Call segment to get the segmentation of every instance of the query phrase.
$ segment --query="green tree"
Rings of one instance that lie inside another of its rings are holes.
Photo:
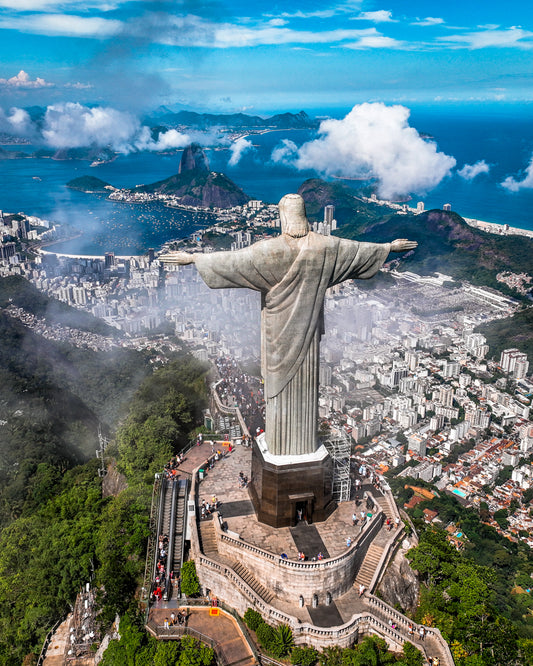
[[[252,631],[256,631],[258,626],[264,622],[263,618],[259,612],[251,608],[248,608],[245,613],[243,617],[245,623]]]
[[[279,625],[274,630],[273,638],[270,647],[270,651],[275,658],[282,658],[288,655],[292,649],[294,645],[293,635],[291,629],[286,625]]]
[[[183,563],[180,574],[181,576],[181,589],[183,594],[190,597],[198,595],[201,589],[199,580],[197,574],[195,564],[193,560],[188,561]]]
[[[399,665],[404,666],[422,666],[425,662],[424,656],[422,652],[411,643],[407,641],[403,644],[402,655],[402,659],[400,660]]]
[[[291,663],[297,666],[314,666],[318,658],[318,652],[313,648],[306,646],[297,646],[292,649],[291,655]]]

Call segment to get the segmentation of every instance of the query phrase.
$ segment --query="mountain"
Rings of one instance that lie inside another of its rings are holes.
[[[26,158],[31,156],[30,154],[23,151],[9,151],[4,149],[0,147],[0,160],[6,160],[13,159]]]
[[[412,270],[421,274],[431,274],[438,271],[460,280],[464,279],[476,284],[494,287],[503,292],[519,296],[496,280],[496,274],[504,270],[519,273],[531,273],[531,257],[533,253],[533,239],[521,236],[498,236],[481,231],[468,225],[460,215],[452,211],[430,210],[420,214],[400,214],[388,208],[365,202],[352,190],[341,184],[325,182],[319,179],[307,180],[298,190],[306,202],[311,217],[321,217],[324,204],[336,205],[335,216],[341,228],[335,233],[344,237],[373,242],[382,242],[400,238],[408,238],[419,242],[417,250],[401,258],[400,270]]]
[[[115,189],[112,185],[98,178],[91,176],[82,176],[69,181],[66,185],[68,188],[88,193],[109,193],[109,190]]]
[[[193,143],[183,151],[179,167],[178,173],[182,174],[188,171],[196,170],[202,172],[209,172],[209,162],[207,157],[200,145],[196,143]]]
[[[182,125],[204,129],[212,127],[245,128],[263,128],[274,127],[278,129],[288,129],[297,128],[301,129],[318,127],[318,121],[310,117],[303,110],[296,114],[288,113],[278,114],[266,119],[259,116],[250,116],[242,113],[226,114],[208,114],[182,110],[176,113],[169,112],[156,115],[148,120],[149,124],[163,124],[169,126],[175,126]]]
[[[183,151],[178,173],[163,180],[155,183],[134,188],[132,192],[156,193],[180,197],[180,204],[207,208],[211,207],[226,208],[245,204],[250,198],[234,183],[224,174],[210,171],[207,158],[201,146],[193,143]]]

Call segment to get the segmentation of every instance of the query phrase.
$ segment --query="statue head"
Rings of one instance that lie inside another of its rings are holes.
[[[309,224],[306,215],[304,199],[298,194],[287,194],[279,201],[279,208],[281,223],[281,232],[296,238],[302,237],[308,234],[310,230]]]

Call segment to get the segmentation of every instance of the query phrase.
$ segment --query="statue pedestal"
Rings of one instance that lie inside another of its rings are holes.
[[[323,445],[314,454],[276,456],[269,453],[262,433],[253,445],[251,477],[249,487],[254,508],[259,521],[276,528],[296,525],[300,516],[310,523],[324,521],[337,506],[332,497],[333,463],[326,449]]]

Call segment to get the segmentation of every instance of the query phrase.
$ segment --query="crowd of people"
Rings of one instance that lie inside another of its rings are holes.
[[[259,379],[246,374],[242,372],[236,362],[232,359],[226,357],[215,360],[221,381],[216,385],[219,396],[223,403],[232,407],[238,407],[250,432],[255,433],[264,430],[265,407],[263,387]]]
[[[186,615],[185,611],[179,610],[178,609],[177,613],[172,612],[170,615],[170,619],[167,617],[165,618],[163,626],[167,630],[171,627],[177,625],[181,625],[185,624],[186,619]]]
[[[169,462],[165,464],[163,472],[164,479],[176,479],[178,475],[178,469],[180,464],[184,461],[184,457],[182,453],[179,453],[171,458]]]
[[[152,602],[161,601],[168,582],[166,576],[166,568],[168,553],[168,535],[164,534],[159,536],[157,554],[157,560],[154,580],[152,584],[152,589],[150,597]],[[169,577],[173,579],[173,571]]]
[[[216,495],[213,495],[210,502],[204,499],[202,500],[200,509],[201,511],[201,518],[205,519],[215,511],[218,510],[220,503]]]

